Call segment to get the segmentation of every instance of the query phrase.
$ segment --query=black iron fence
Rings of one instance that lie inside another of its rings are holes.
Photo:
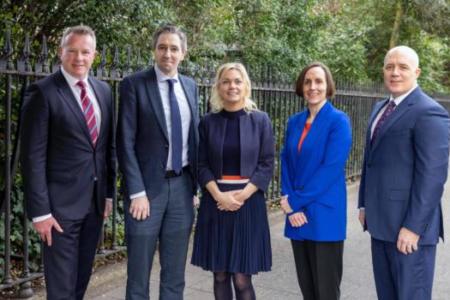
[[[49,54],[44,37],[39,54],[35,55],[30,51],[30,41],[26,37],[21,50],[13,51],[10,35],[6,33],[0,61],[0,99],[4,99],[0,110],[0,163],[2,170],[0,174],[0,232],[0,291],[15,286],[19,286],[19,295],[25,298],[33,296],[30,280],[42,276],[41,244],[37,236],[32,230],[25,211],[21,177],[18,172],[19,141],[18,134],[20,127],[19,114],[23,93],[30,83],[59,69],[58,58]],[[258,81],[253,83],[252,95],[261,110],[268,112],[273,123],[276,145],[276,154],[278,159],[282,145],[286,122],[290,115],[304,109],[304,104],[295,94],[292,85],[279,83],[278,76],[273,74],[270,68],[249,68],[251,78]],[[386,95],[379,85],[368,86],[355,88],[353,84],[337,82],[338,89],[334,104],[349,115],[352,123],[353,137],[353,146],[347,166],[347,175],[351,180],[358,176],[361,168],[366,123],[374,102]],[[153,64],[150,58],[145,63],[138,50],[133,56],[130,47],[121,52],[117,47],[109,54],[106,49],[102,49],[91,75],[108,82],[112,88],[117,108],[118,96],[118,84],[124,76]],[[119,250],[123,240],[123,212],[120,203],[121,193],[116,192],[114,196],[113,216],[105,225],[99,251],[100,256]],[[206,111],[216,63],[206,61],[207,65],[197,65],[193,63],[183,63],[182,72],[195,78],[199,85],[201,114]],[[280,164],[277,158],[273,179],[270,186],[268,198],[274,200],[280,196]],[[441,96],[442,103],[449,109],[450,105],[448,98]]]

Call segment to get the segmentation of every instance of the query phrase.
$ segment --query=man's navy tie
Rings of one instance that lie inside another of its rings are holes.
[[[171,124],[171,137],[172,159],[172,169],[176,174],[180,174],[182,169],[182,132],[181,117],[178,103],[175,95],[174,88],[175,79],[169,79],[167,80],[169,87],[169,100],[170,104]]]
[[[374,129],[372,136],[371,142],[372,144],[375,140],[379,132],[379,131],[386,120],[389,116],[394,110],[396,106],[395,102],[391,100],[387,105],[387,106],[383,113],[379,119]]]

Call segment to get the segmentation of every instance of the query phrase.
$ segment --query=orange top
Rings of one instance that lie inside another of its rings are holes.
[[[239,175],[222,175],[222,180],[234,180],[247,179],[250,177],[243,177]]]
[[[301,136],[299,140],[297,148],[298,150],[298,152],[300,152],[303,142],[307,135],[310,130],[311,126],[311,123],[305,123],[305,125]]]

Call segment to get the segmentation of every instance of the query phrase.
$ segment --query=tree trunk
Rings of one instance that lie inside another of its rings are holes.
[[[403,17],[404,11],[402,4],[402,0],[397,0],[395,10],[396,10],[394,22],[390,39],[389,46],[389,50],[397,45],[399,39],[400,25]]]

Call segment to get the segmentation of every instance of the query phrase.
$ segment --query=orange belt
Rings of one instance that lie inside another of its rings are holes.
[[[249,182],[249,178],[248,177],[244,177],[237,175],[223,175],[222,178],[217,180],[217,183],[224,184],[245,184]]]
[[[249,177],[245,177],[238,175],[222,175],[221,179],[224,180],[234,180],[249,179]]]

